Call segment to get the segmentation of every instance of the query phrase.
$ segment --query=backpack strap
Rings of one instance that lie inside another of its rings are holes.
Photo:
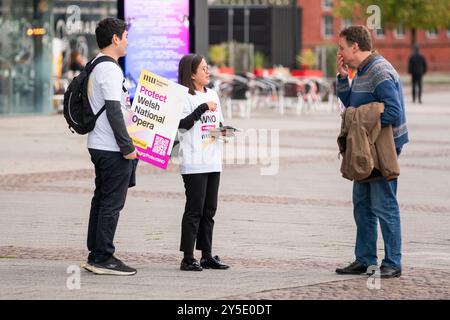
[[[94,58],[87,63],[85,67],[88,76],[92,71],[95,67],[97,65],[100,63],[109,61],[114,63],[120,67],[116,60],[109,56],[105,55],[101,56],[96,59]],[[106,105],[105,105],[96,113],[94,118],[94,122],[96,122],[96,121],[101,114],[105,111],[106,107]]]
[[[106,104],[96,113],[98,114],[95,114],[94,118],[94,122],[96,122],[99,116],[104,112],[106,108]]]
[[[105,55],[103,56],[101,56],[96,59],[94,58],[87,63],[85,67],[86,72],[89,74],[91,73],[95,66],[99,64],[100,63],[108,61],[111,62],[116,63],[114,64],[118,65],[117,61],[112,58],[112,57]]]

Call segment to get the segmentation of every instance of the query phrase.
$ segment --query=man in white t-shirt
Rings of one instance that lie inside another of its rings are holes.
[[[126,275],[134,275],[137,271],[124,263],[114,256],[115,249],[113,241],[120,211],[124,206],[131,177],[137,161],[137,154],[126,128],[122,111],[129,103],[128,91],[123,86],[124,79],[122,70],[117,63],[118,59],[126,54],[127,40],[127,26],[124,21],[114,18],[106,18],[98,23],[96,30],[96,37],[100,52],[94,60],[105,55],[112,58],[117,62],[109,61],[101,62],[95,67],[90,75],[88,85],[88,99],[95,115],[105,106],[105,110],[98,118],[94,129],[88,134],[87,145],[93,163],[95,167],[95,190],[91,205],[87,242],[89,252],[88,261],[83,267],[88,270],[97,274]]]

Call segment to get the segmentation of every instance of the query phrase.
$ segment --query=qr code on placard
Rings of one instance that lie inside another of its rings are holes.
[[[162,156],[165,156],[169,147],[170,139],[157,135],[155,135],[155,137],[152,150],[155,153]]]

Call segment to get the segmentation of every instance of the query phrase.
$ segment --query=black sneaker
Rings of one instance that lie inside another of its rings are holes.
[[[93,267],[94,267],[93,265],[94,263],[88,260],[89,261],[80,264],[80,267],[90,272],[93,272]]]
[[[96,274],[109,275],[133,275],[137,273],[137,270],[124,264],[122,261],[113,256],[105,261],[98,263],[92,264],[92,272]]]

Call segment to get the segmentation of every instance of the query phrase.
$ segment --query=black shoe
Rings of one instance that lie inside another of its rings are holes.
[[[137,270],[124,264],[122,261],[113,256],[105,261],[98,263],[93,263],[91,271],[96,274],[109,275],[133,275],[137,273]]]
[[[203,269],[197,260],[195,260],[195,259],[191,261],[184,259],[181,261],[180,270],[187,271],[202,271]]]
[[[360,262],[356,260],[346,267],[342,268],[338,268],[334,271],[338,274],[365,274],[367,271],[368,265],[361,263]]]
[[[400,277],[401,275],[401,268],[393,268],[385,266],[381,266],[380,269],[380,277],[383,278],[389,278]]]
[[[220,258],[216,255],[217,256],[206,258],[202,258],[200,262],[201,266],[206,269],[220,269],[224,270],[229,268],[230,267],[222,262],[221,262]]]

